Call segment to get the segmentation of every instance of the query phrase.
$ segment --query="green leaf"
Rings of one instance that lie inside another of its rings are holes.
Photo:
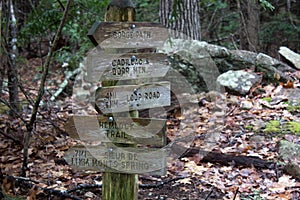
[[[265,0],[259,0],[260,3],[262,7],[266,10],[266,9],[270,9],[272,12],[275,8],[269,1]]]

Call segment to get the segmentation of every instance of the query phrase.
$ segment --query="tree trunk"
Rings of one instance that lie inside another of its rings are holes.
[[[240,17],[240,49],[253,51],[254,52],[258,52],[259,50],[259,35],[258,35],[260,23],[259,14],[260,16],[259,9],[259,5],[257,1],[255,0],[249,0],[243,1],[237,0],[237,5]]]
[[[1,97],[3,92],[2,89],[3,91],[3,86],[4,76],[5,72],[3,59],[2,46],[2,39],[0,39],[0,95]],[[2,22],[2,2],[0,2],[0,22]],[[0,38],[2,38],[2,23],[0,23]]]
[[[171,35],[176,38],[188,39],[189,38],[197,40],[201,40],[201,28],[200,17],[199,13],[200,7],[198,0],[160,0],[160,22],[168,28],[174,30]]]
[[[17,111],[18,113],[19,111],[19,107],[18,86],[18,76],[16,59],[17,57],[17,23],[15,15],[13,1],[11,0],[9,2],[9,15],[11,20],[10,23],[10,41],[9,55],[10,57],[7,70],[8,82],[9,96],[9,100],[11,108],[11,115],[15,115]]]

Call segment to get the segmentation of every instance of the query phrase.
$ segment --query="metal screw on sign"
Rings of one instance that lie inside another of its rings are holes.
[[[135,29],[136,27],[135,23],[134,25],[133,23],[131,26],[131,29]]]
[[[108,117],[108,121],[111,122],[115,121],[114,120],[114,118],[112,117]]]
[[[131,59],[132,63],[133,62],[137,60],[136,56],[132,56]]]

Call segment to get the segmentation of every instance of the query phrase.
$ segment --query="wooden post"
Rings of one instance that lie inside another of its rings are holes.
[[[116,173],[104,172],[102,178],[103,185],[102,190],[102,200],[138,200],[138,175],[134,174]],[[109,6],[105,15],[105,21],[112,21],[131,22],[135,20],[133,3],[129,0],[112,0]],[[123,147],[135,147],[135,145],[123,144],[115,144],[116,146]],[[138,117],[138,111],[131,111],[130,113],[131,117]],[[103,82],[102,86],[111,86],[114,84],[110,81],[106,81],[108,82]]]
[[[127,22],[131,22],[135,20],[135,15],[134,6],[131,0],[112,0],[109,5],[107,9],[107,11],[105,15],[105,21],[114,21]]]

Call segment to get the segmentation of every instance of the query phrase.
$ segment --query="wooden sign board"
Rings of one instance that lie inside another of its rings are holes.
[[[100,45],[101,48],[154,48],[163,46],[164,42],[168,39],[168,32],[166,28],[162,24],[158,23],[144,22],[98,22],[93,25],[89,32],[88,36],[95,46]]]
[[[113,142],[114,143],[133,144],[137,144],[154,145],[158,147],[166,146],[166,136],[165,132],[166,128],[166,120],[160,119],[154,119],[122,117],[110,117],[91,115],[89,116],[72,116],[67,122],[65,126],[66,132],[74,139],[80,139],[81,141],[90,142],[97,141],[105,143]]]
[[[96,104],[101,112],[105,114],[111,113],[124,112],[134,110],[140,110],[145,109],[165,106],[169,106],[171,102],[170,97],[170,82],[159,82],[155,83],[136,85],[127,85],[107,87],[99,88],[96,92],[96,96],[95,100]]]
[[[86,81],[93,82],[97,81],[118,80],[128,80],[145,78],[154,77],[164,77],[168,71],[170,66],[169,65],[168,59],[166,54],[158,53],[137,53],[115,54],[109,54],[102,52],[96,53],[90,53],[87,58],[87,72],[88,76]]]
[[[114,146],[110,147],[104,146],[90,146],[86,147],[82,146],[76,146],[78,147],[73,147],[68,150],[65,155],[64,158],[71,167],[75,169],[82,170],[86,170],[102,172],[111,172],[118,173],[137,174],[160,175],[165,175],[166,171],[166,151],[163,149],[149,149],[141,148],[119,147]]]

